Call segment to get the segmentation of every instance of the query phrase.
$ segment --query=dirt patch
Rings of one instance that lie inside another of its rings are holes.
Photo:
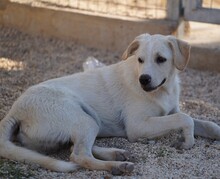
[[[29,86],[51,78],[58,77],[78,72],[82,70],[82,64],[88,56],[94,56],[104,63],[109,64],[119,61],[120,54],[110,52],[86,47],[70,41],[64,41],[53,38],[45,38],[41,36],[31,36],[10,28],[0,27],[0,121],[4,117],[17,97]],[[178,132],[174,132],[156,141],[141,141],[134,143],[129,143],[126,139],[120,138],[103,138],[96,141],[97,145],[101,146],[118,147],[130,151],[134,158],[135,170],[131,174],[117,178],[191,178],[195,177],[202,178],[218,178],[220,175],[220,165],[219,161],[220,155],[220,143],[215,141],[198,137],[197,136],[195,146],[190,150],[179,151],[169,146],[176,139],[179,134]],[[220,125],[220,74],[215,72],[205,72],[189,69],[181,75],[182,82],[181,109],[185,112],[196,118],[213,121]],[[52,172],[43,169],[35,165],[31,165],[0,159],[0,178],[7,178],[77,178],[111,178],[112,175],[104,171],[91,171],[83,169],[72,173],[62,173]],[[53,156],[68,160],[69,151],[63,151]],[[11,168],[17,171],[17,173],[13,173]]]

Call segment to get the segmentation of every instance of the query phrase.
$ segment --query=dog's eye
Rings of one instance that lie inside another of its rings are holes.
[[[158,64],[166,62],[168,60],[166,58],[159,56],[156,58],[156,61]]]
[[[140,57],[138,59],[139,63],[144,63],[144,59],[143,61]]]

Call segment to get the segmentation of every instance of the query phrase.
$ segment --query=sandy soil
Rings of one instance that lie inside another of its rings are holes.
[[[39,36],[31,36],[10,28],[0,27],[0,121],[4,117],[17,97],[29,86],[48,79],[78,72],[82,70],[82,64],[88,56],[93,56],[100,60],[104,63],[109,64],[119,61],[120,54],[85,47],[69,41],[63,41],[52,38],[46,38]],[[126,139],[120,138],[103,138],[96,141],[97,145],[102,146],[117,147],[130,151],[133,157],[132,160],[135,164],[135,170],[131,174],[120,176],[114,178],[219,178],[220,174],[220,142],[196,137],[196,142],[194,147],[189,150],[177,150],[169,146],[177,139],[179,132],[174,132],[162,138],[154,141],[141,140],[135,143],[129,143]],[[182,85],[182,92],[180,104],[182,110],[195,118],[206,120],[214,121],[220,125],[220,74],[213,72],[204,72],[188,69],[183,73],[181,73]],[[91,171],[83,169],[72,173],[64,173],[50,172],[35,165],[25,164],[17,162],[0,159],[0,178],[15,178],[19,173],[20,178],[111,178],[112,175],[104,171]],[[62,151],[53,157],[68,159],[69,151]],[[15,170],[21,173],[11,172],[12,167],[14,172]]]

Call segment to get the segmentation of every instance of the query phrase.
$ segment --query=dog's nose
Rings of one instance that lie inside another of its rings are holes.
[[[151,80],[151,76],[147,74],[143,74],[145,75],[141,75],[139,78],[139,82],[140,80],[141,85],[146,85],[150,84]]]

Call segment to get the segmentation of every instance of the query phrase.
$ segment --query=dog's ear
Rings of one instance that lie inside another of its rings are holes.
[[[168,36],[168,40],[173,53],[174,64],[177,69],[181,71],[183,71],[186,67],[189,61],[190,55],[190,45],[186,42],[178,39],[173,36]]]
[[[133,55],[135,51],[139,48],[139,42],[136,38],[127,48],[125,51],[122,56],[122,60],[125,60],[129,57]]]

